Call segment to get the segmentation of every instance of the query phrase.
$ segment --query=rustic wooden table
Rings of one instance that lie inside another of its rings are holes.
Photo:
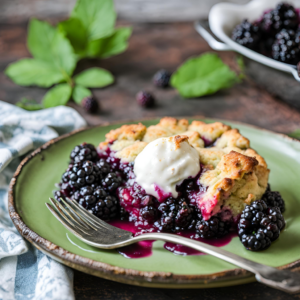
[[[134,29],[129,48],[126,52],[118,56],[102,61],[83,61],[79,63],[78,71],[88,67],[98,65],[111,71],[116,77],[116,83],[112,86],[102,89],[95,89],[93,92],[101,105],[102,109],[98,115],[89,115],[84,113],[82,109],[73,103],[69,104],[80,112],[90,125],[94,125],[109,121],[164,116],[191,116],[198,115],[244,122],[279,132],[287,133],[300,127],[300,112],[281,101],[259,86],[251,77],[255,78],[264,71],[257,65],[250,63],[249,74],[252,75],[242,83],[235,86],[230,89],[199,99],[183,100],[174,89],[159,90],[152,85],[151,78],[158,69],[165,68],[172,71],[187,58],[210,50],[209,46],[195,31],[191,23],[170,23],[168,24],[133,24]],[[74,284],[76,299],[116,299],[120,300],[141,299],[154,299],[158,300],[175,299],[183,299],[188,300],[200,298],[204,300],[213,299],[299,299],[300,295],[289,295],[256,283],[227,288],[194,290],[174,290],[145,288],[126,285],[105,280],[75,271]],[[19,101],[23,96],[40,100],[45,93],[44,89],[33,87],[28,88],[17,86],[4,76],[3,71],[9,63],[29,55],[26,46],[26,23],[11,20],[10,22],[0,23],[0,99],[12,103]],[[135,95],[141,89],[151,91],[156,96],[157,104],[155,108],[147,110],[141,108],[136,104]],[[223,59],[234,68],[236,64],[236,54],[231,52],[225,52],[220,54]]]

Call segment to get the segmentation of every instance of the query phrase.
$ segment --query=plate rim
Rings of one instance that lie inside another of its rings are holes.
[[[155,118],[146,118],[135,120],[126,120],[111,122],[107,122],[93,126],[89,126],[75,130],[50,140],[29,154],[22,160],[14,174],[9,185],[8,194],[8,208],[10,217],[14,225],[22,236],[36,248],[58,261],[77,270],[93,275],[118,282],[147,287],[172,288],[201,288],[218,287],[248,283],[255,281],[255,277],[251,272],[238,268],[210,274],[195,275],[181,274],[174,274],[170,272],[150,272],[124,268],[101,262],[72,253],[40,236],[26,225],[17,211],[15,204],[14,190],[21,172],[28,162],[37,155],[41,153],[59,141],[82,132],[97,128],[110,126],[111,125],[126,124],[134,122],[141,122],[159,119],[160,117]],[[286,139],[300,143],[300,141],[292,137],[253,125],[224,119],[211,118],[207,118],[203,116],[186,116],[182,117],[178,116],[175,118],[197,119],[201,119],[224,122],[230,122],[234,124],[247,126],[262,131],[277,135]],[[300,267],[300,259],[277,268],[281,269],[296,269]]]

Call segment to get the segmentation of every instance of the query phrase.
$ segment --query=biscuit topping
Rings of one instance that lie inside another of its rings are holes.
[[[176,186],[180,184],[187,178],[195,177],[200,171],[200,160],[198,152],[189,144],[187,136],[181,135],[183,136],[178,135],[173,137],[157,139],[148,144],[140,154],[136,157],[134,167],[134,172],[136,176],[136,182],[142,186],[146,193],[155,196],[161,201],[170,196],[177,197],[178,193],[176,190]]]

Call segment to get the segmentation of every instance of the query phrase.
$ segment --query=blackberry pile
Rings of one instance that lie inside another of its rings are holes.
[[[275,34],[281,30],[284,29],[289,29],[296,30],[298,26],[299,22],[298,16],[296,11],[294,7],[292,5],[283,2],[278,4],[275,9],[268,11],[264,14],[262,19],[261,22],[261,26],[264,31],[269,33],[271,34]]]
[[[122,178],[119,173],[114,170],[119,170],[119,160],[109,156],[105,158],[100,158],[94,146],[90,144],[84,143],[75,147],[70,154],[70,165],[63,175],[59,184],[60,190],[54,192],[55,198],[59,200],[61,198],[70,197],[75,200],[86,209],[91,211],[95,215],[100,218],[107,221],[117,217],[120,213],[120,209],[116,194],[116,190],[122,183]]]
[[[279,207],[268,207],[265,201],[261,200],[256,200],[251,205],[247,205],[242,214],[238,226],[238,234],[241,241],[245,248],[252,251],[264,250],[270,246],[272,242],[276,240],[279,236],[281,231],[285,226],[285,222]]]
[[[295,8],[287,3],[283,2],[278,4],[275,8],[264,13],[260,19],[251,23],[245,19],[241,24],[239,24],[235,27],[232,33],[232,39],[238,43],[246,47],[259,52],[274,59],[284,63],[296,65],[300,60],[300,32],[298,28],[299,26],[299,16]]]

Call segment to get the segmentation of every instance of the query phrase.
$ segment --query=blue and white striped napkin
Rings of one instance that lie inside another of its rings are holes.
[[[74,300],[73,285],[73,274],[72,270],[51,259],[41,252],[34,248],[20,236],[9,218],[7,207],[7,193],[9,182],[21,159],[20,157],[40,146],[49,140],[67,132],[86,126],[84,119],[72,108],[62,106],[33,112],[29,112],[10,104],[0,101],[0,300],[16,300],[31,299]]]

